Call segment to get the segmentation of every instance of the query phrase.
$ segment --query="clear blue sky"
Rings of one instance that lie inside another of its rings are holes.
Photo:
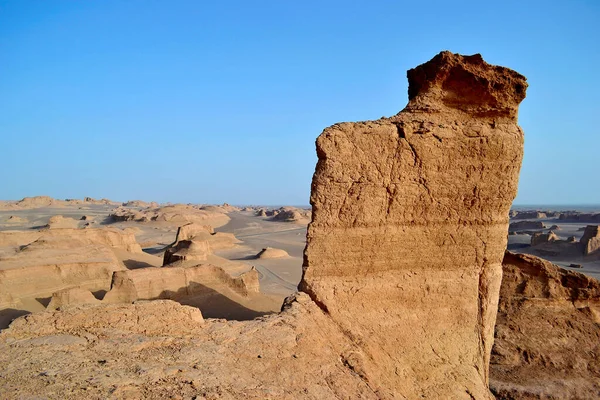
[[[106,197],[117,200],[137,199],[180,202],[251,204],[307,204],[316,159],[313,141],[324,128],[336,122],[375,119],[396,114],[407,102],[406,70],[426,61],[443,49],[466,54],[481,53],[489,63],[507,66],[527,76],[530,86],[520,112],[520,122],[526,133],[526,151],[516,204],[600,204],[600,22],[600,1],[377,1],[116,1],[0,0],[0,199],[13,199],[42,194],[59,198]]]

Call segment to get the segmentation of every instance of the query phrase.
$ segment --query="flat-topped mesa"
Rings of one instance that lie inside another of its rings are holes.
[[[353,357],[353,366],[381,397],[489,399],[488,371],[502,270],[501,264],[506,246],[510,206],[516,194],[523,149],[523,132],[516,123],[518,103],[524,98],[527,85],[524,77],[508,69],[487,64],[478,55],[469,57],[443,52],[427,63],[410,71],[409,105],[396,116],[375,121],[337,124],[324,130],[317,140],[318,161],[311,189],[312,219],[308,231],[300,289],[308,293],[363,351]]]
[[[447,109],[459,110],[478,117],[507,117],[517,119],[518,105],[525,97],[527,85],[525,77],[510,69],[486,63],[480,54],[465,56],[445,51],[440,53],[428,62],[408,71],[407,75],[409,82],[409,103],[406,110],[431,112]]]

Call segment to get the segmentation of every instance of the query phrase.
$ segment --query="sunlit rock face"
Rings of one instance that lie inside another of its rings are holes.
[[[489,398],[488,369],[502,273],[501,263],[506,246],[509,209],[516,193],[523,151],[523,132],[517,124],[518,105],[524,99],[527,83],[523,76],[509,69],[488,64],[479,55],[465,56],[443,51],[428,62],[408,72],[409,102],[405,109],[395,116],[374,121],[336,124],[324,130],[317,140],[318,162],[312,183],[311,200],[313,214],[307,237],[303,278],[299,287],[321,306],[361,350],[353,360],[368,382],[383,396],[443,398]]]

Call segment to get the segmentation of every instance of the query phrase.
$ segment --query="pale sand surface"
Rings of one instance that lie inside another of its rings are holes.
[[[254,212],[233,212],[228,214],[231,219],[229,223],[215,230],[217,231],[233,233],[243,243],[236,248],[217,251],[216,254],[225,258],[242,262],[254,266],[260,274],[261,291],[267,294],[278,295],[284,297],[296,291],[301,278],[303,254],[306,240],[306,225],[292,223],[271,221],[267,218],[254,216]],[[256,255],[265,247],[270,247],[285,250],[290,256],[289,258],[267,259],[257,259]]]

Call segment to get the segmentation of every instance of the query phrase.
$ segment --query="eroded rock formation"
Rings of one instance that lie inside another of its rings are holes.
[[[559,237],[552,231],[551,231],[547,233],[537,232],[533,233],[532,237],[531,238],[531,246],[539,246],[539,245],[551,242],[558,241]]]
[[[355,362],[367,381],[383,396],[443,398],[488,398],[488,368],[502,271],[501,263],[506,245],[509,209],[515,195],[523,150],[523,133],[517,124],[517,107],[524,98],[527,85],[524,77],[511,70],[485,63],[479,55],[465,56],[442,52],[430,61],[409,71],[409,105],[396,116],[368,122],[338,124],[326,129],[317,140],[318,161],[311,190],[312,220],[308,230],[303,279],[300,288],[322,307],[360,349]]]
[[[267,398],[356,398],[369,399],[416,398],[489,399],[488,370],[501,276],[501,263],[506,245],[509,207],[515,195],[523,145],[523,133],[516,123],[518,105],[525,95],[526,79],[513,71],[485,63],[479,55],[465,57],[444,51],[426,64],[409,71],[409,104],[399,115],[370,122],[338,124],[325,130],[317,141],[318,163],[312,186],[313,219],[308,231],[302,287],[305,292],[288,299],[281,314],[242,323],[209,320],[202,324],[191,313],[180,322],[181,309],[161,310],[160,319],[139,321],[139,328],[132,326],[139,305],[119,305],[116,321],[106,305],[75,308],[67,323],[60,312],[47,312],[20,319],[0,335],[0,364],[4,365],[0,391],[33,395],[64,393],[64,398],[117,397],[161,398],[171,395],[260,399]],[[170,338],[154,337],[163,324]],[[27,391],[22,391],[22,377],[27,376]],[[105,318],[108,328],[99,330]],[[115,379],[108,371],[120,371]],[[139,270],[115,274],[126,276]]]
[[[582,237],[580,241],[584,255],[588,255],[600,251],[600,230],[598,225],[588,225],[585,229]]]
[[[504,277],[502,282],[496,334],[491,366],[491,385],[494,392],[500,399],[592,399],[600,396],[600,282],[583,274],[566,270],[534,256],[507,252],[503,264]]]
[[[514,231],[518,230],[533,229],[544,229],[545,225],[540,221],[521,221],[517,222],[514,222],[509,225],[509,230]]]

